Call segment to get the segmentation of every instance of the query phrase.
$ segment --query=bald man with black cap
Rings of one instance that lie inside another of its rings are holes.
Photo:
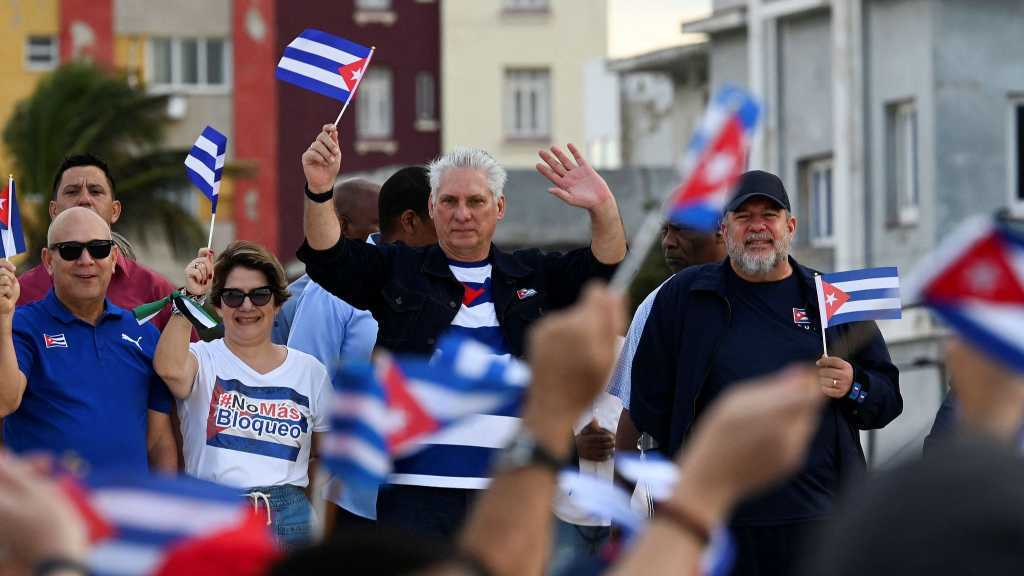
[[[660,451],[669,457],[684,446],[694,424],[719,395],[734,384],[777,371],[793,363],[817,363],[820,392],[828,398],[803,469],[781,486],[741,503],[731,517],[730,528],[738,546],[734,576],[794,574],[808,534],[816,531],[829,513],[844,481],[866,469],[858,431],[882,427],[899,415],[902,409],[897,370],[874,322],[856,322],[826,329],[830,357],[823,357],[813,270],[803,267],[789,253],[797,225],[786,190],[779,177],[761,170],[744,173],[735,196],[726,206],[721,226],[728,256],[723,262],[686,268],[664,284],[657,294],[633,360],[630,412],[638,430],[652,436]],[[850,546],[857,546],[856,535],[851,535]]]

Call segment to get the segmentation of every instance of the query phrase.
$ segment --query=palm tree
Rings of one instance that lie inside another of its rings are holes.
[[[161,149],[166,123],[166,96],[148,94],[140,87],[133,86],[125,76],[108,72],[88,63],[76,61],[61,66],[41,80],[33,94],[18,104],[4,129],[3,140],[13,164],[11,171],[16,175],[23,213],[30,260],[38,259],[49,221],[47,207],[52,195],[52,177],[66,155],[89,152],[105,159],[116,179],[116,195],[123,205],[122,216],[114,228],[139,242],[146,243],[154,232],[162,232],[177,256],[186,257],[206,240],[198,222],[175,198],[188,184],[183,165],[187,150]]]

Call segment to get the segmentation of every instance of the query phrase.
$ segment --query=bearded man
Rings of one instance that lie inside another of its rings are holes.
[[[813,271],[797,263],[788,253],[797,225],[783,182],[774,175],[757,170],[743,174],[736,194],[726,207],[721,228],[728,256],[723,262],[687,268],[665,283],[657,294],[633,360],[631,413],[638,430],[650,434],[667,457],[685,444],[693,425],[722,392],[736,383],[774,372],[790,364],[817,362],[820,390],[828,399],[803,469],[775,489],[741,503],[731,517],[730,528],[737,545],[736,575],[794,574],[808,534],[815,532],[829,512],[844,480],[866,468],[858,431],[883,427],[902,412],[897,369],[874,322],[850,323],[826,329],[830,357],[823,355]]]

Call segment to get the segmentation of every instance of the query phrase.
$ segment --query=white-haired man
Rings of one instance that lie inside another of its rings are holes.
[[[506,253],[491,244],[495,229],[505,212],[505,170],[489,155],[481,150],[457,149],[435,160],[429,167],[431,188],[429,211],[437,232],[438,244],[416,249],[400,244],[375,246],[344,240],[329,201],[340,166],[340,151],[336,127],[327,124],[301,158],[306,179],[305,243],[298,252],[312,280],[359,309],[369,309],[379,323],[377,345],[396,353],[432,354],[442,333],[462,333],[486,343],[502,354],[520,357],[525,354],[525,334],[530,325],[546,312],[568,306],[576,300],[584,283],[593,278],[609,278],[626,253],[625,236],[615,199],[605,182],[570,144],[573,160],[558,148],[542,152],[537,168],[554,186],[549,191],[565,203],[587,210],[592,224],[592,246],[561,254],[529,250]],[[378,501],[378,521],[444,537],[455,534],[477,489],[487,486],[489,463],[497,448],[517,434],[517,420],[503,415],[480,415],[471,426],[445,436],[449,444],[436,444],[396,464],[396,472]]]

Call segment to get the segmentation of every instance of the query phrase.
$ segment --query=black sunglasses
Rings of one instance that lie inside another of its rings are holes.
[[[76,261],[81,257],[83,250],[87,250],[91,257],[95,260],[99,260],[107,258],[110,254],[114,244],[114,240],[91,240],[85,243],[76,241],[59,242],[49,246],[50,251],[56,249],[63,260],[71,262]]]
[[[221,300],[223,304],[231,308],[239,308],[243,303],[245,298],[248,297],[253,306],[257,307],[267,305],[273,296],[273,289],[269,286],[264,286],[245,292],[235,288],[228,288],[223,290],[221,294]]]

